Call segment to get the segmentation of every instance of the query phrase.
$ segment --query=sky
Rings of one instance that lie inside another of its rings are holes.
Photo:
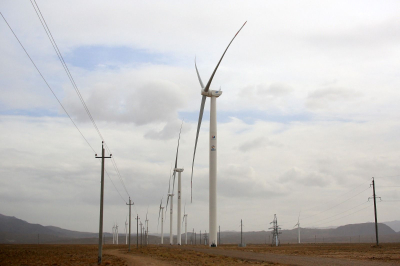
[[[118,223],[122,233],[128,213],[128,196],[133,200],[132,216],[138,215],[143,223],[148,216],[150,234],[160,232],[159,211],[160,201],[166,203],[171,169],[174,162],[180,126],[183,119],[178,166],[184,168],[182,175],[182,203],[188,216],[188,231],[208,231],[208,163],[209,99],[207,101],[197,149],[193,178],[193,203],[189,200],[191,167],[201,96],[194,64],[195,57],[203,83],[207,82],[225,48],[242,25],[247,22],[228,50],[212,82],[211,88],[224,92],[217,100],[218,118],[218,223],[222,231],[239,229],[242,218],[245,231],[268,230],[275,214],[282,229],[292,229],[300,217],[300,227],[325,227],[374,221],[370,183],[375,176],[378,201],[378,222],[400,220],[398,209],[400,197],[400,74],[400,1],[87,1],[36,1],[80,92],[113,156],[121,177],[117,173],[110,159],[106,159],[105,167],[109,175],[105,177],[104,230],[111,233],[113,223]],[[80,131],[72,123],[2,18],[0,22],[0,213],[36,223],[80,231],[98,232],[99,214],[101,161],[94,156],[101,153],[101,139],[87,115],[30,2],[19,0],[5,0],[0,2],[0,10],[51,88]],[[169,210],[164,225],[164,232],[169,232]],[[176,233],[176,196],[174,202],[174,233]]]

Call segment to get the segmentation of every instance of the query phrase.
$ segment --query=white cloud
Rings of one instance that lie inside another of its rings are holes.
[[[127,51],[144,51],[139,61],[108,60],[91,69],[78,64],[68,66],[115,159],[127,189],[135,203],[135,209],[143,216],[149,207],[151,233],[156,231],[159,201],[163,196],[165,203],[170,168],[173,163],[181,119],[185,119],[182,132],[179,164],[186,169],[183,175],[183,199],[190,202],[190,179],[195,133],[200,102],[200,88],[194,68],[194,56],[204,82],[208,79],[226,46],[244,21],[249,20],[229,49],[213,81],[212,88],[222,87],[224,94],[218,99],[219,125],[218,183],[219,187],[219,222],[224,230],[235,230],[242,214],[250,219],[247,230],[264,230],[275,212],[284,224],[295,225],[299,209],[319,203],[325,206],[304,211],[305,216],[322,210],[337,200],[336,196],[364,182],[368,188],[371,176],[377,177],[377,183],[389,186],[397,183],[395,178],[379,178],[399,175],[399,90],[400,78],[397,72],[400,42],[398,32],[399,2],[372,3],[340,1],[268,2],[197,2],[177,3],[153,1],[139,2],[122,1],[116,5],[106,1],[78,2],[38,2],[63,56],[70,55],[83,47],[109,47],[113,52],[122,47]],[[3,56],[0,65],[0,140],[3,144],[0,150],[0,213],[16,216],[32,222],[55,225],[77,230],[96,231],[98,219],[99,161],[63,112],[4,23],[0,23],[3,36],[0,46]],[[2,1],[2,12],[92,147],[99,153],[100,141],[64,72],[30,4],[22,1]],[[207,230],[208,204],[208,118],[205,116],[200,134],[193,179],[193,204],[187,204],[191,226],[197,230]],[[117,218],[122,224],[127,213],[127,207],[106,176],[106,232]],[[128,197],[109,160],[106,168],[125,201]],[[380,213],[382,220],[396,220],[393,210],[387,204]],[[332,223],[365,222],[369,216],[362,214],[356,217],[350,217]],[[382,191],[382,196],[396,196],[392,191]],[[260,213],[265,213],[263,222],[255,222]],[[367,191],[356,199],[364,199]]]

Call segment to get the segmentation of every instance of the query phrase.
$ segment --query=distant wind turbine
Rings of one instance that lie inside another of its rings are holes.
[[[205,102],[207,97],[211,97],[210,108],[210,124],[209,155],[209,241],[209,245],[215,247],[217,246],[217,171],[217,125],[216,104],[216,100],[223,92],[209,89],[214,76],[227,50],[237,35],[245,25],[247,21],[246,21],[233,38],[225,50],[206,85],[204,86],[199,74],[195,60],[195,66],[197,74],[201,87],[201,92],[202,98],[199,115],[197,130],[192,163],[191,186],[191,195],[192,193],[193,169],[199,133],[203,115]],[[192,194],[191,196],[191,202],[192,200]]]
[[[163,244],[163,229],[164,215],[163,211],[164,207],[162,207],[162,198],[161,201],[159,209],[159,213],[158,224],[160,219],[160,213],[161,215],[161,244]],[[158,226],[157,227],[158,229]]]
[[[299,221],[300,213],[299,211],[298,221],[296,225],[293,227],[296,227],[297,225],[298,229],[298,243],[300,244],[301,243],[300,238],[300,222]]]
[[[118,224],[116,224],[116,243],[118,246]]]
[[[187,216],[188,216],[185,211],[186,203],[184,209],[184,214],[182,222],[182,225],[184,221],[185,223],[185,243],[187,246]]]
[[[128,226],[127,217],[126,219],[125,226],[126,240],[126,246],[128,243]]]

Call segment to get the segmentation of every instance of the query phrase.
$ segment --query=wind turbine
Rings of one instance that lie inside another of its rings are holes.
[[[188,216],[185,211],[185,206],[184,209],[184,214],[182,222],[182,225],[185,220],[185,243],[187,246],[187,216]]]
[[[296,225],[294,227],[298,226],[298,243],[300,244],[301,243],[300,238],[300,222],[299,221],[300,213],[299,211],[298,221]]]
[[[196,151],[198,138],[202,120],[205,102],[207,97],[211,97],[210,106],[210,123],[209,156],[209,241],[209,245],[215,247],[217,246],[217,171],[217,125],[216,104],[216,100],[223,92],[209,89],[214,76],[227,50],[237,35],[245,25],[247,21],[246,21],[235,35],[225,50],[206,85],[204,86],[199,74],[195,60],[195,66],[198,78],[202,89],[201,92],[202,97],[199,115],[196,137],[192,164],[191,185],[191,195],[192,191],[193,170]],[[191,196],[191,202],[192,200],[192,194]]]
[[[181,186],[180,185],[181,173],[183,170],[182,168],[178,168],[177,165],[178,160],[179,146],[181,133],[183,122],[182,120],[182,122],[179,134],[177,147],[176,151],[176,155],[174,169],[173,175],[174,179],[173,180],[173,185],[172,192],[170,192],[170,183],[169,186],[169,192],[168,196],[171,197],[170,216],[170,243],[172,246],[173,242],[173,236],[172,231],[173,217],[172,219],[173,213],[173,197],[174,187],[176,172],[178,172],[178,186]],[[181,189],[180,187],[178,189],[178,221],[177,219],[178,225],[178,230],[180,231],[180,219],[181,212],[180,207],[181,201],[180,197]],[[177,235],[177,241],[179,241],[178,244],[180,244],[180,240],[178,236]],[[167,201],[167,205],[165,206],[168,206],[168,197]],[[181,233],[179,232],[178,231],[178,235]]]
[[[160,219],[160,213],[161,215],[161,244],[163,244],[163,224],[164,220],[163,213],[164,215],[163,211],[164,207],[162,207],[162,198],[161,201],[159,209],[159,213],[158,224]],[[158,229],[158,226],[157,227]]]
[[[118,246],[118,224],[116,224],[116,243]]]
[[[145,223],[146,227],[145,240],[146,238],[146,245],[148,245],[148,221],[149,221],[147,217],[148,213],[148,210],[147,210]]]
[[[172,229],[173,215],[173,196],[174,196],[173,192],[174,191],[170,192],[170,183],[172,175],[170,175],[169,185],[168,194],[167,202],[166,206],[166,210],[167,212],[168,203],[170,198],[171,198],[170,211],[170,245],[174,244],[173,243],[173,233]]]
[[[128,243],[128,227],[127,216],[126,218],[125,227],[126,241],[126,246]]]
[[[112,228],[113,236],[113,244],[115,244],[115,223]]]

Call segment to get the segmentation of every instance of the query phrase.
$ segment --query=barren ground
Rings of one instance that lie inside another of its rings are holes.
[[[301,245],[283,245],[279,247],[274,247],[263,245],[249,245],[244,248],[240,248],[235,245],[222,245],[217,248],[211,248],[199,245],[194,246],[190,245],[185,246],[151,245],[137,249],[134,245],[129,253],[127,245],[105,245],[103,251],[103,265],[127,266],[132,265],[153,265],[157,266],[164,265],[367,265],[400,265],[400,244],[382,244],[379,248],[366,244],[303,244]],[[97,245],[0,245],[0,266],[6,265],[97,265]]]

